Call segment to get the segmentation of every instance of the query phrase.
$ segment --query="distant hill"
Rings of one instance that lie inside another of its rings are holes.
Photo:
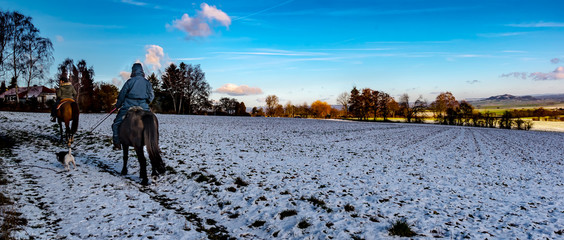
[[[468,99],[467,101],[477,108],[524,108],[549,107],[556,107],[560,108],[564,106],[564,94],[544,94],[534,95],[516,96],[509,94],[504,94],[502,95],[492,96],[487,98],[477,99]]]
[[[531,95],[538,99],[543,100],[548,99],[562,101],[564,102],[564,94],[541,94],[537,95]]]
[[[485,100],[511,100],[528,101],[532,101],[537,100],[537,99],[531,96],[516,96],[508,94],[503,94],[505,95],[492,96],[488,98],[484,99]]]

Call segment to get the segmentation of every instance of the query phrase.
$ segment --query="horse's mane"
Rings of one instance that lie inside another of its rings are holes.
[[[142,107],[138,106],[133,106],[129,108],[128,111],[143,111],[144,109]]]
[[[134,106],[129,108],[125,117],[123,118],[125,118],[130,115],[131,116],[135,116],[135,115],[139,116],[143,116],[147,111],[142,108],[143,107],[138,106]]]

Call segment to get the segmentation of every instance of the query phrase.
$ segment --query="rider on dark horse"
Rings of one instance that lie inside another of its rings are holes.
[[[119,127],[128,111],[130,107],[139,106],[145,110],[150,111],[149,104],[154,98],[154,92],[151,84],[145,77],[141,63],[135,63],[132,67],[131,78],[127,80],[120,91],[115,107],[120,109],[112,125],[113,137],[113,149],[116,150],[122,149],[119,138]]]
[[[60,86],[56,91],[56,103],[52,106],[51,113],[51,122],[56,122],[57,112],[58,105],[60,104],[61,100],[66,99],[73,99],[73,101],[77,94],[77,93],[74,87],[69,81],[65,79],[60,81]]]

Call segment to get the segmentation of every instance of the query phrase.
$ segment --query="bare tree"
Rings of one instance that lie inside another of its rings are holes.
[[[23,15],[18,12],[12,12],[7,14],[5,29],[2,29],[6,35],[8,40],[7,45],[7,53],[4,58],[6,58],[6,70],[11,71],[11,85],[15,85],[16,91],[16,100],[19,104],[19,90],[18,85],[19,77],[24,74],[25,60],[25,49],[23,45],[24,39],[27,34],[38,30],[31,23],[31,18]]]
[[[25,80],[28,90],[33,80],[44,79],[49,70],[50,65],[53,63],[53,58],[52,54],[53,48],[52,44],[50,40],[46,38],[39,37],[38,34],[39,31],[28,33],[30,34],[24,37],[22,45],[25,50],[23,70],[23,76]]]
[[[11,35],[9,33],[12,31],[9,29],[11,26],[9,23],[10,19],[9,18],[9,12],[6,12],[0,11],[0,74],[4,75],[5,71],[4,72],[5,61],[7,58],[7,53],[8,43],[9,43],[11,39]]]
[[[349,100],[351,95],[347,92],[342,92],[337,98],[337,103],[343,106],[344,112],[345,110],[345,115],[348,115]]]
[[[424,111],[427,107],[427,105],[426,101],[424,101],[422,96],[419,97],[414,103],[410,103],[409,101],[409,97],[407,93],[402,94],[400,97],[399,101],[400,100],[399,104],[403,114],[407,122],[411,122],[415,120],[417,122],[421,121],[419,114]]]
[[[448,92],[442,92],[436,97],[435,101],[431,103],[430,108],[434,113],[436,118],[440,122],[444,124],[448,124],[447,114],[446,114],[448,109],[452,109],[449,112],[451,113],[456,110],[459,106],[459,103],[455,98],[452,93],[447,91]]]
[[[289,101],[288,101],[285,106],[284,109],[285,116],[290,117],[292,117],[292,119],[295,115],[295,106]]]
[[[387,118],[392,110],[391,101],[392,103],[393,99],[389,94],[384,92],[380,92],[380,95],[378,100],[378,104],[384,121],[387,121]]]
[[[266,98],[266,112],[267,116],[271,117],[275,115],[276,108],[279,104],[279,100],[277,96],[275,95],[268,95]]]

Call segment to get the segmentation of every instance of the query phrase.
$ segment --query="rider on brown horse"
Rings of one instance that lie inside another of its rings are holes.
[[[73,99],[76,97],[77,93],[73,85],[66,79],[60,81],[60,86],[56,91],[56,99],[57,99],[56,103],[52,106],[51,117],[51,122],[55,122],[56,120],[57,114],[56,116],[57,109],[62,99]]]

